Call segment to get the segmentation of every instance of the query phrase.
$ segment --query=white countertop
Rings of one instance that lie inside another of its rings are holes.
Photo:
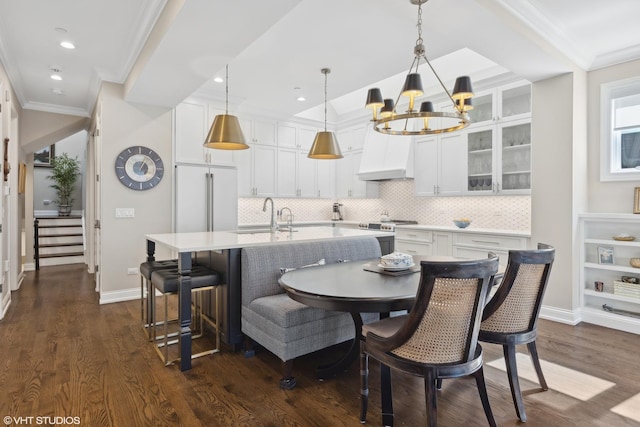
[[[439,231],[458,232],[465,233],[488,234],[521,237],[529,238],[531,236],[530,232],[521,230],[490,229],[473,227],[473,223],[468,227],[463,229],[455,226],[443,226],[421,225],[397,225],[395,229],[403,229],[426,230]]]
[[[240,233],[229,231],[181,233],[149,234],[145,236],[147,239],[177,252],[190,252],[250,247],[295,242],[316,241],[328,239],[340,239],[367,236],[393,236],[393,233],[377,231],[325,226],[317,227],[301,227],[292,232],[285,231],[272,233],[268,232],[248,233],[244,230]]]

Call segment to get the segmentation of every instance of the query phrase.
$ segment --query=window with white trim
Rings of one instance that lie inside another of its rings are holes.
[[[640,180],[640,78],[634,78],[601,85],[601,181],[632,180]]]

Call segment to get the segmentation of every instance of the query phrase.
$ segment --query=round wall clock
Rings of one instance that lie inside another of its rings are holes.
[[[122,184],[131,189],[140,191],[150,189],[158,185],[162,178],[164,173],[164,168],[163,163],[159,155],[154,151],[146,147],[140,146],[134,146],[126,149],[121,152],[116,159],[115,164],[115,169],[117,177]]]

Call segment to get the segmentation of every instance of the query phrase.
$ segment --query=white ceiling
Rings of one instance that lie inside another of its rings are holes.
[[[135,102],[171,107],[192,94],[224,100],[224,84],[212,83],[211,77],[224,75],[225,64],[229,63],[230,110],[237,112],[269,111],[272,115],[321,118],[325,83],[320,68],[331,67],[328,82],[330,119],[362,113],[367,87],[380,86],[387,97],[395,98],[411,62],[416,38],[417,7],[406,0],[243,0],[56,0],[0,0],[0,57],[23,108],[86,116],[91,115],[101,80],[125,84],[126,99]],[[636,22],[640,12],[640,1],[636,0],[431,0],[423,5],[423,36],[428,56],[448,88],[457,75],[470,74],[477,87],[497,76],[515,76],[535,81],[575,69],[590,70],[640,57],[640,31]],[[64,81],[56,82],[49,78],[51,66],[61,68]],[[78,48],[69,52],[58,45],[63,38],[73,41]],[[429,81],[424,71],[425,87],[435,87],[435,81]],[[295,101],[302,94],[306,102]]]

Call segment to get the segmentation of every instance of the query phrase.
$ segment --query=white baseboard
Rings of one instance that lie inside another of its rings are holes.
[[[35,263],[25,263],[23,266],[24,271],[35,271]]]
[[[11,303],[10,293],[9,292],[3,303],[2,312],[0,312],[0,319],[3,319],[5,316]]]
[[[541,308],[540,315],[539,317],[544,319],[566,324],[573,325],[578,324],[581,320],[579,312],[570,310],[562,309],[556,307],[544,306],[544,304]]]
[[[104,304],[127,301],[133,300],[140,299],[140,288],[138,287],[123,290],[106,292],[100,292],[100,299],[99,303]]]

